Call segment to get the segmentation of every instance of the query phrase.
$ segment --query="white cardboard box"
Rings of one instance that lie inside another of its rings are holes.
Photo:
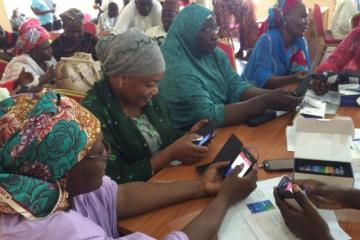
[[[352,187],[353,183],[353,173],[351,165],[351,144],[354,133],[354,126],[351,118],[347,117],[337,117],[339,118],[330,119],[297,118],[295,122],[295,153],[294,178],[295,180],[304,179],[313,179],[328,183],[344,186]],[[305,168],[300,164],[306,164]]]

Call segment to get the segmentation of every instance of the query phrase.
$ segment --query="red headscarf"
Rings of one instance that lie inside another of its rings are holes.
[[[46,29],[45,29],[41,26],[40,25],[39,21],[35,19],[31,19],[26,22],[22,24],[19,31],[19,35],[15,48],[15,53],[16,55],[20,55],[26,53],[28,53],[33,49],[42,44],[46,41],[50,39],[50,36]]]

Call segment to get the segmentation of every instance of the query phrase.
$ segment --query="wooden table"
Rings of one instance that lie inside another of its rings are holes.
[[[253,129],[245,125],[241,125],[219,129],[217,135],[209,146],[210,154],[199,162],[191,166],[170,166],[162,170],[149,181],[154,182],[165,182],[192,179],[198,178],[195,169],[195,165],[200,165],[212,161],[227,139],[232,133],[236,134],[246,147],[253,147],[257,149],[259,156],[259,163],[266,159],[277,158],[286,158],[293,157],[293,152],[286,152],[286,142],[285,127],[292,124],[293,114],[287,114]],[[176,230],[180,230],[193,219],[209,204],[213,197],[208,197],[184,202],[170,206],[135,217],[119,221],[118,225],[120,231],[125,233],[139,231],[152,236],[158,239],[164,236],[171,231]],[[345,116],[352,116],[356,128],[360,128],[360,112],[357,108],[341,107],[338,112],[338,115]],[[360,223],[340,222],[341,225],[347,233],[355,239],[360,239]],[[285,173],[269,173],[259,168],[258,175],[258,180],[264,180],[282,175]]]

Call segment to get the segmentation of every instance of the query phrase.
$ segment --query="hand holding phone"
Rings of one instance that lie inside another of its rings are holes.
[[[294,198],[293,189],[292,191],[293,184],[290,178],[286,176],[284,176],[281,180],[278,185],[278,194],[289,206],[295,210],[302,211],[302,209],[301,207]]]
[[[193,141],[194,144],[200,146],[202,146],[208,144],[213,137],[214,137],[216,126],[215,122],[211,121],[208,121],[206,124],[197,131],[196,132],[200,137]]]

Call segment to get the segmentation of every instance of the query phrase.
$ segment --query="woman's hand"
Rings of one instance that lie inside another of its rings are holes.
[[[276,203],[284,219],[286,226],[298,237],[302,239],[314,239],[325,240],[333,239],[330,233],[329,228],[327,224],[322,218],[315,207],[312,204],[306,196],[297,185],[293,185],[294,198],[302,208],[302,211],[295,210],[288,205],[278,194],[278,190],[276,187],[274,190],[274,195]]]
[[[189,132],[190,133],[195,133],[200,129],[205,126],[208,122],[208,120],[202,120],[193,125]]]
[[[210,165],[207,169],[202,175],[201,177],[204,183],[205,188],[205,192],[208,194],[217,194],[219,191],[221,187],[223,179],[223,177],[219,170],[226,167],[230,164],[230,161],[221,161]]]
[[[55,79],[55,73],[54,66],[50,66],[47,70],[45,74],[41,76],[39,80],[40,80],[40,84],[44,84],[48,83],[52,80]]]
[[[307,196],[318,208],[329,209],[342,209],[347,207],[347,203],[346,199],[348,198],[348,189],[343,188],[335,186],[325,184],[315,180],[299,180],[295,182],[301,187],[301,188],[305,190]]]
[[[265,101],[267,108],[275,110],[280,110],[291,111],[295,110],[297,106],[301,103],[302,99],[302,97],[296,97],[292,95],[291,91],[283,89],[276,89],[271,91],[269,94],[265,95],[266,98]]]
[[[299,83],[303,80],[308,77],[309,73],[310,72],[304,71],[299,71],[295,73],[294,76],[295,79],[297,83]]]
[[[330,89],[331,85],[332,84],[328,84],[327,81],[315,79],[313,79],[311,84],[310,88],[314,90],[314,92],[318,95],[323,95]]]
[[[170,145],[169,146],[170,155],[172,160],[178,160],[184,163],[185,164],[190,164],[201,158],[206,156],[208,153],[208,147],[204,146],[198,146],[193,143],[193,141],[199,138],[200,136],[196,134],[192,133],[191,134],[187,134],[180,138]]]
[[[233,170],[231,174],[227,176],[223,182],[220,190],[219,191],[218,197],[225,201],[227,204],[231,205],[247,197],[257,186],[256,181],[257,183],[257,166],[253,164],[251,171],[243,177],[238,177],[238,175],[241,171],[243,167],[243,163],[242,165],[238,166]]]

